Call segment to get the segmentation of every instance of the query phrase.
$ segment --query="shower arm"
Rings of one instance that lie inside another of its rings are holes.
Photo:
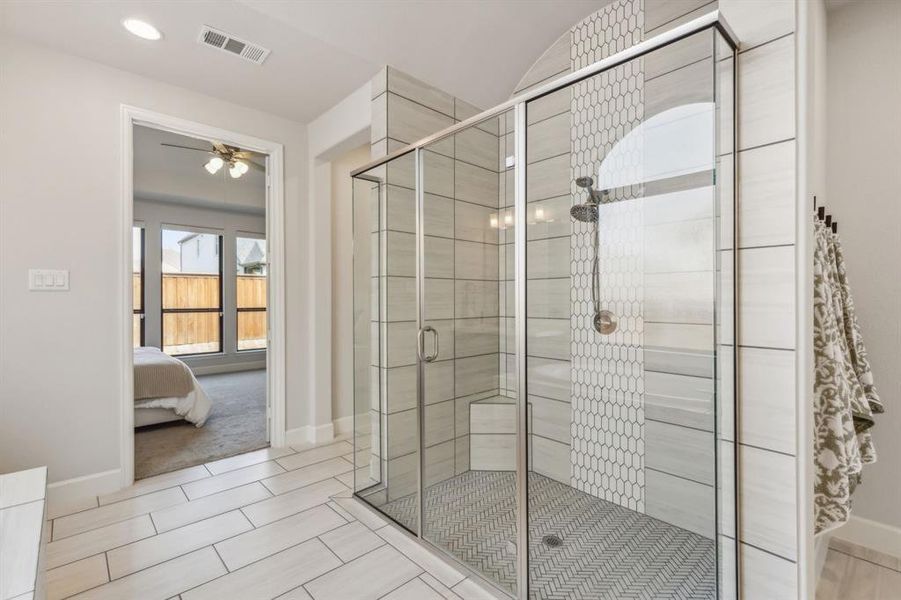
[[[599,237],[600,233],[599,228],[599,220],[595,222],[593,237],[593,246],[594,252],[592,264],[592,276],[591,289],[593,309],[595,315],[600,314],[600,292],[599,269]]]

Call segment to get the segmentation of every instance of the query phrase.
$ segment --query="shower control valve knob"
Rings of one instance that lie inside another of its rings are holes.
[[[594,328],[600,333],[604,335],[611,335],[617,328],[617,323],[612,312],[605,310],[601,310],[595,314],[593,321]]]

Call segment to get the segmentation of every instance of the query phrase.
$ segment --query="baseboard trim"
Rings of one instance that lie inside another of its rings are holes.
[[[304,446],[322,444],[333,440],[337,437],[351,432],[353,427],[353,416],[338,418],[332,422],[316,426],[310,425],[287,430],[285,438],[285,444],[289,446]]]
[[[285,433],[285,437],[284,441],[286,446],[296,446],[300,444],[306,443],[306,437],[305,426],[300,428],[288,429]]]
[[[852,516],[846,524],[835,530],[834,537],[896,557],[901,557],[901,529],[893,526],[856,516]]]
[[[53,515],[65,510],[65,507],[78,504],[88,499],[117,491],[123,487],[123,472],[121,468],[109,470],[47,484],[47,515]]]
[[[334,432],[335,436],[339,436],[352,433],[353,429],[353,415],[343,417],[336,419],[333,423]]]
[[[266,369],[266,360],[261,361],[226,364],[200,365],[189,365],[192,372],[196,375],[205,375],[238,372],[253,370]]]

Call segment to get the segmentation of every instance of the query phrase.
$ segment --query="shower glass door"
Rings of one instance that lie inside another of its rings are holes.
[[[496,116],[414,145],[413,149],[354,176],[354,397],[355,495],[473,573],[515,597],[556,599],[637,597],[713,599],[737,597],[734,425],[735,335],[734,51],[711,22],[696,31],[658,40],[661,46],[636,58],[605,61],[603,71],[576,81],[577,74],[498,109]],[[604,57],[573,52],[573,70]]]
[[[711,28],[527,103],[526,254],[527,258],[526,385],[529,408],[529,597],[666,597],[717,598],[718,546],[731,547],[731,538],[718,536],[717,512],[732,522],[731,467],[717,455],[731,457],[731,424],[716,418],[732,400],[731,388],[719,385],[723,364],[731,364],[731,251],[721,231],[732,232],[731,137],[721,140],[718,131],[731,131],[731,50],[717,58],[717,32]],[[574,70],[602,57],[574,52]]]
[[[510,594],[516,591],[517,556],[516,537],[516,463],[517,411],[514,376],[507,368],[513,364],[512,187],[513,168],[505,158],[512,155],[512,119],[505,113],[424,146],[421,150],[421,309],[422,313],[421,345],[423,441],[423,537]]]
[[[354,177],[354,339],[355,493],[412,532],[418,534],[419,436],[420,405],[417,394],[417,273],[415,210],[415,153],[411,152]]]

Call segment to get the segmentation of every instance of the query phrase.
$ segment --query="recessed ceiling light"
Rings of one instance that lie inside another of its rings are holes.
[[[143,39],[155,41],[160,39],[162,36],[161,32],[154,26],[142,20],[133,18],[126,18],[122,23],[125,28],[131,33]]]

